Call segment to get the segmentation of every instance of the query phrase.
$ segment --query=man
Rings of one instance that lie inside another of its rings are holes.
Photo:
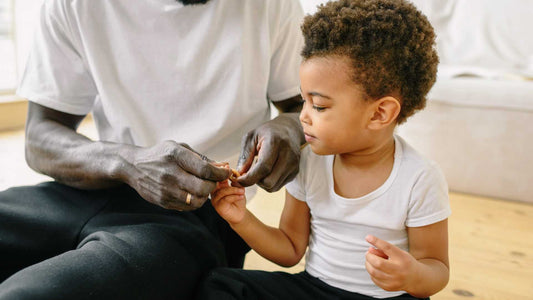
[[[31,168],[55,178],[56,182],[29,187],[15,187],[0,194],[0,299],[188,299],[193,297],[195,284],[207,270],[220,265],[241,266],[247,247],[214,211],[207,199],[217,182],[228,179],[230,170],[213,165],[213,161],[227,161],[244,173],[238,180],[243,187],[258,184],[270,192],[279,189],[298,172],[299,145],[304,141],[296,112],[299,108],[298,77],[301,9],[297,0],[213,0],[195,1],[155,0],[133,1],[49,0],[44,3],[34,45],[18,93],[30,100],[26,132],[26,159]],[[93,141],[75,132],[79,123],[92,110],[101,140]],[[269,100],[284,112],[270,121]]]

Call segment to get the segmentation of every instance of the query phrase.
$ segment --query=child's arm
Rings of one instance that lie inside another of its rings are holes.
[[[246,202],[243,188],[231,187],[226,183],[219,183],[219,187],[212,195],[212,201],[213,205],[217,211],[244,240],[247,244],[259,254],[265,258],[277,264],[287,267],[297,264],[301,259],[305,253],[308,244],[310,223],[310,214],[309,209],[306,203],[298,200],[286,192],[286,199],[280,220],[279,228],[267,226],[254,216],[245,206]]]
[[[448,238],[447,219],[430,225],[421,227],[408,227],[409,252],[404,251],[390,244],[371,235],[367,236],[367,241],[378,249],[370,248],[366,256],[366,268],[375,284],[388,291],[405,291],[413,296],[423,298],[431,296],[445,287],[449,279]]]

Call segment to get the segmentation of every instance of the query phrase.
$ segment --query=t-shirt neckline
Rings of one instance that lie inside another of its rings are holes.
[[[403,145],[400,141],[396,135],[394,137],[395,146],[393,167],[386,181],[380,186],[376,189],[369,193],[360,197],[354,198],[348,198],[338,195],[335,191],[334,185],[333,168],[333,164],[335,155],[328,155],[326,162],[326,167],[330,192],[331,197],[335,199],[340,202],[343,202],[347,204],[351,204],[359,202],[369,201],[376,198],[380,196],[388,190],[392,185],[398,173],[400,166],[402,158],[403,150]]]

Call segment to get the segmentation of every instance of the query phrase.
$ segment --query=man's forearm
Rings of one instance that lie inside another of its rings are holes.
[[[85,189],[98,189],[120,184],[121,180],[119,171],[127,165],[120,155],[133,146],[102,142],[95,142],[67,127],[52,120],[47,120],[37,124],[33,124],[26,134],[26,161],[31,168],[55,179],[60,182],[73,187]]]

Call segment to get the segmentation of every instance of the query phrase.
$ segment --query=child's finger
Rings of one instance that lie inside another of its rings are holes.
[[[365,263],[365,267],[367,271],[372,278],[381,282],[389,280],[391,280],[391,275],[376,267],[376,266],[372,264],[371,260],[367,259]]]
[[[385,258],[383,259],[388,259],[389,257],[380,249],[375,248],[371,246],[370,246],[368,250],[368,252],[380,257]]]
[[[224,187],[229,187],[230,185],[228,181],[229,180],[222,180],[224,181],[217,182],[217,189],[226,188]]]
[[[387,273],[391,272],[392,268],[391,264],[393,263],[387,259],[389,258],[385,258],[379,255],[377,255],[370,251],[367,251],[366,256],[365,254],[366,263],[371,265],[374,269]]]
[[[400,249],[393,245],[372,235],[367,235],[365,239],[368,242],[375,247],[380,250],[389,257],[394,256],[395,253]]]
[[[229,195],[244,195],[244,188],[232,187],[224,187],[226,188],[219,189],[216,191],[215,192],[214,197],[219,198],[223,198]]]
[[[225,197],[221,198],[221,201],[223,201],[227,203],[232,204],[238,201],[240,201],[244,199],[244,195],[240,195],[232,194],[231,195],[223,196]]]

